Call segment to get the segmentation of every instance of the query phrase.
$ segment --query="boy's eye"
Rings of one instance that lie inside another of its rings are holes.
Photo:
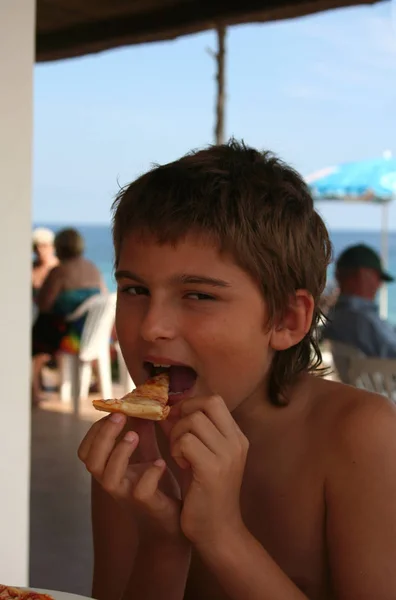
[[[122,291],[122,292],[132,296],[146,295],[150,295],[148,289],[142,286],[126,286],[120,290]]]
[[[194,300],[210,300],[212,301],[216,299],[212,296],[207,294],[195,292],[193,292],[186,294],[186,298]]]

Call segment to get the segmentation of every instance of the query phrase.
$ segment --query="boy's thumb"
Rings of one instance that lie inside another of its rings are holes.
[[[140,440],[139,445],[139,449],[142,462],[153,462],[161,458],[161,456],[158,445],[154,421],[142,420],[138,428],[136,428]]]

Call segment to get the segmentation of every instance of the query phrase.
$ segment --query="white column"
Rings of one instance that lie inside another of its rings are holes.
[[[35,0],[0,0],[0,272],[1,276],[0,299],[0,520],[0,582],[11,585],[26,585],[28,581],[30,441],[30,330],[31,194],[32,114],[32,85],[34,56]]]

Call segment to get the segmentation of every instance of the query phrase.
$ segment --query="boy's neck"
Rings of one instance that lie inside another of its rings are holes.
[[[285,393],[289,402],[285,405],[277,405],[272,402],[269,397],[266,384],[262,386],[251,396],[242,402],[232,413],[235,420],[248,439],[256,439],[256,432],[259,438],[266,426],[270,424],[274,418],[278,418],[281,414],[287,412],[288,414],[303,409],[307,404],[309,397],[307,387],[307,383],[312,379],[308,374],[301,374]]]

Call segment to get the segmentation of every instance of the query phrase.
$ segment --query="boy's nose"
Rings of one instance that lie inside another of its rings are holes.
[[[149,307],[141,324],[140,333],[143,339],[148,342],[152,342],[161,339],[173,339],[176,334],[176,326],[175,317],[170,309],[163,306],[151,304]]]

